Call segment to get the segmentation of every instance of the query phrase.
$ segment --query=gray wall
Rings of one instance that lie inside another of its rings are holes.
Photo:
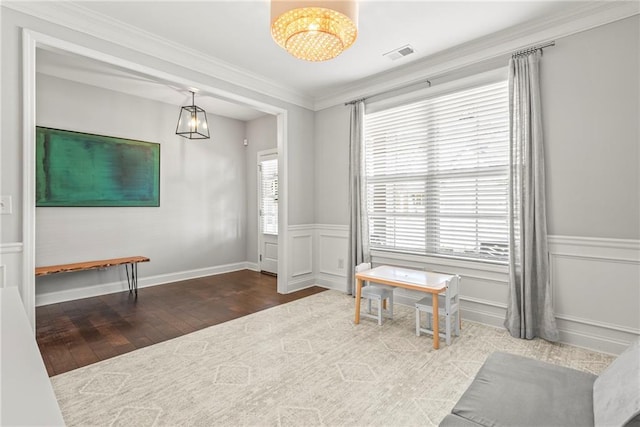
[[[554,307],[562,342],[617,354],[640,334],[640,228],[639,88],[640,16],[636,16],[556,40],[556,46],[544,51],[541,78],[544,122],[551,281]],[[349,109],[340,105],[316,113],[316,219],[319,224],[340,224],[344,228],[322,227],[321,235],[339,234],[341,245],[331,244],[328,238],[321,239],[319,258],[321,282],[337,289],[346,287],[346,271],[339,279],[332,266],[347,253],[347,198],[348,168],[344,161],[348,153]],[[502,327],[505,316],[508,291],[507,266],[473,262],[464,262],[437,257],[409,256],[379,251],[373,254],[373,264],[392,264],[414,268],[456,273],[463,277],[462,304],[463,318]],[[395,301],[410,304],[421,296],[397,289]],[[323,242],[330,250],[322,252]]]
[[[275,116],[268,115],[246,122],[246,136],[248,144],[245,148],[246,154],[247,224],[246,261],[253,263],[258,263],[258,211],[257,188],[257,153],[260,151],[277,148],[277,129]]]
[[[545,130],[548,185],[548,224],[550,234],[631,239],[640,239],[640,141],[639,129],[640,75],[639,62],[640,18],[636,16],[559,40],[555,48],[545,50],[541,72]]]
[[[22,244],[22,196],[23,186],[22,173],[22,29],[26,28],[63,40],[192,81],[197,85],[208,86],[286,110],[287,124],[283,131],[288,138],[287,163],[288,172],[281,186],[290,188],[287,195],[288,209],[287,224],[306,224],[314,222],[313,175],[313,164],[314,112],[216,78],[212,73],[203,73],[195,71],[190,67],[168,62],[87,34],[2,7],[0,16],[1,22],[1,60],[2,64],[1,87],[0,180],[0,194],[13,196],[13,215],[0,215],[0,273],[4,272],[6,279],[0,286],[21,286],[23,249]],[[181,260],[174,266],[175,258],[163,267],[177,272],[182,266]],[[228,226],[227,218],[219,226]],[[233,255],[221,255],[220,261]],[[176,156],[187,155],[177,150]],[[246,243],[242,250],[246,257]],[[171,117],[169,122],[173,123],[175,119]],[[114,134],[110,128],[107,134]],[[209,183],[214,187],[219,184]]]
[[[556,47],[545,49],[542,61],[541,77],[547,172],[549,234],[560,235],[633,239],[640,239],[640,209],[639,98],[639,39],[640,18],[635,16],[558,40]],[[316,113],[316,191],[317,223],[348,224],[347,199],[348,165],[344,162],[348,152],[349,124],[349,108],[339,105]]]
[[[315,220],[314,189],[315,172],[314,149],[314,120],[315,114],[311,111],[299,108],[289,110],[290,113],[288,117],[289,124],[288,149],[288,171],[289,225],[298,225],[313,224]]]
[[[37,125],[42,126],[161,143],[161,158],[160,207],[134,208],[36,208],[36,266],[136,255],[149,256],[153,262],[139,265],[142,276],[159,276],[163,274],[201,269],[245,261],[247,209],[245,149],[242,142],[245,134],[245,122],[208,114],[212,138],[208,140],[189,140],[175,135],[175,125],[179,109],[174,106],[49,76],[37,74]],[[118,280],[119,269],[40,277],[37,282],[38,294],[66,290],[83,284]]]
[[[349,144],[350,110],[349,106],[339,105],[316,112],[315,119],[315,159],[316,167],[315,186],[316,224],[339,224],[348,225],[349,220],[348,203]]]

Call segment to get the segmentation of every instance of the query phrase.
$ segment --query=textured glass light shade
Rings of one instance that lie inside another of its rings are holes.
[[[208,124],[205,110],[195,105],[193,91],[192,94],[192,105],[182,107],[180,113],[176,130],[176,134],[191,139],[206,139],[210,138]]]
[[[353,44],[357,36],[357,3],[353,1],[308,1],[286,0],[271,0],[271,33],[275,41],[292,55],[297,58],[309,61],[324,61],[336,57]]]

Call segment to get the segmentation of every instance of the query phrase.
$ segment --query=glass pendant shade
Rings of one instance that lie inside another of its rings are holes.
[[[192,91],[192,105],[181,107],[180,113],[176,130],[176,134],[189,139],[209,139],[210,137],[208,124],[205,110],[195,105],[194,98],[194,94]]]
[[[297,58],[309,61],[326,61],[339,55],[353,44],[357,37],[357,4],[355,0],[315,1],[281,0],[271,0],[271,34],[275,41],[292,55]]]

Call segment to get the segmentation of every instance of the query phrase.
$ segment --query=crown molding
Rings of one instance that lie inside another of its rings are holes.
[[[245,70],[186,46],[158,36],[73,3],[60,1],[48,2],[2,1],[1,6],[65,27],[168,62],[182,66],[186,63],[193,70],[243,88],[309,109],[313,109],[314,103],[312,97]]]
[[[59,1],[45,2],[2,1],[2,6],[133,50],[181,66],[187,62],[194,71],[208,75],[212,75],[225,82],[296,105],[316,111],[356,99],[370,96],[416,82],[446,74],[474,64],[493,59],[507,58],[513,51],[536,44],[558,39],[635,15],[640,13],[640,2],[636,0],[615,0],[590,2],[562,13],[495,33],[452,48],[392,70],[380,73],[340,86],[327,95],[315,98],[292,89],[193,49],[139,29],[73,3]]]
[[[327,96],[315,98],[314,111],[323,109],[356,99],[368,97],[400,87],[453,72],[467,66],[502,57],[507,58],[514,51],[533,45],[565,37],[638,14],[640,13],[640,2],[634,0],[630,1],[603,1],[591,2],[566,12],[498,32],[446,50],[398,68],[356,81],[340,87]]]

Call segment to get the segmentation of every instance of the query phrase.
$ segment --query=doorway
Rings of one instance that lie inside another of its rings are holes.
[[[35,330],[35,310],[36,300],[34,268],[36,264],[35,255],[36,243],[35,170],[36,89],[36,54],[39,49],[68,54],[73,54],[102,62],[109,66],[117,67],[152,80],[156,80],[172,87],[176,86],[185,88],[198,87],[201,93],[231,101],[276,116],[277,122],[277,152],[280,157],[279,174],[278,202],[280,208],[278,232],[283,238],[276,247],[280,254],[276,258],[280,260],[278,267],[283,270],[277,280],[277,292],[282,293],[289,293],[286,271],[287,227],[288,218],[287,211],[287,117],[288,113],[286,109],[221,89],[206,83],[185,78],[83,46],[24,28],[22,32],[22,51],[23,55],[22,80],[23,121],[22,134],[24,142],[23,151],[23,212],[22,216],[23,230],[22,277],[21,294],[26,312],[32,326]]]
[[[277,150],[266,150],[258,152],[257,158],[258,178],[258,221],[259,225],[258,230],[259,251],[258,256],[260,271],[268,274],[277,275],[278,267],[278,197],[279,193],[278,186],[278,157]]]

